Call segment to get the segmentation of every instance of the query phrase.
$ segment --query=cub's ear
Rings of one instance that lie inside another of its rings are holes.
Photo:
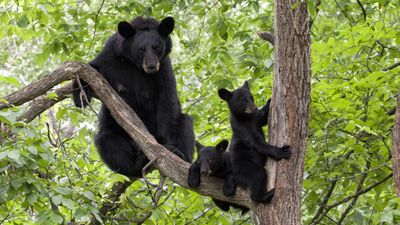
[[[220,98],[226,101],[229,101],[230,100],[232,96],[232,92],[231,92],[228,90],[224,88],[218,90],[218,94]]]
[[[201,142],[195,141],[196,149],[199,154],[200,150],[204,148],[204,146],[200,143]]]
[[[225,139],[221,141],[216,145],[216,150],[219,151],[225,151],[227,148],[229,144],[228,140]]]
[[[118,24],[118,33],[123,37],[126,39],[128,39],[134,35],[135,34],[135,30],[131,25],[131,24],[125,21],[123,21]]]
[[[157,29],[160,35],[164,37],[166,37],[173,31],[174,27],[174,19],[171,17],[167,17],[163,19]]]
[[[248,81],[245,81],[243,85],[241,86],[244,88],[250,90]]]

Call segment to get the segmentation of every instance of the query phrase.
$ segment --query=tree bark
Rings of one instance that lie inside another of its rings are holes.
[[[275,17],[274,26],[275,40],[274,47],[275,51],[274,80],[272,99],[270,111],[269,126],[269,142],[274,145],[281,146],[288,144],[292,146],[293,152],[290,160],[281,160],[278,167],[276,161],[269,159],[267,163],[269,177],[267,187],[269,189],[276,187],[275,196],[270,204],[259,204],[254,209],[256,220],[259,224],[288,225],[296,225],[301,224],[301,215],[300,210],[302,183],[309,117],[310,97],[310,85],[311,69],[310,48],[309,25],[307,7],[306,1],[288,0],[275,0]]]
[[[393,175],[395,183],[395,189],[398,197],[400,197],[400,176],[399,172],[400,162],[400,91],[397,97],[397,105],[395,119],[395,125],[393,129],[393,133],[392,158],[392,165]]]

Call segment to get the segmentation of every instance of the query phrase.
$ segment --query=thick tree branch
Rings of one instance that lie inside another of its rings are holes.
[[[273,45],[274,47],[274,34],[270,32],[266,31],[262,32],[259,32],[257,33],[260,38],[267,41]]]
[[[392,167],[395,186],[395,189],[398,197],[400,197],[400,176],[399,172],[400,166],[400,92],[397,97],[397,105],[395,119],[395,124],[393,130],[393,135],[392,140],[393,138],[392,151]]]
[[[120,126],[127,131],[127,132],[135,142],[140,150],[150,159],[157,159],[153,165],[164,175],[176,183],[188,189],[187,180],[188,171],[190,164],[184,161],[158,143],[153,136],[149,134],[145,126],[136,114],[121,98],[111,87],[103,77],[95,70],[87,64],[76,62],[67,62],[48,75],[37,81],[5,97],[6,103],[0,103],[0,110],[15,105],[21,105],[45,93],[51,88],[64,81],[74,79],[76,75],[88,83],[89,83],[97,97],[104,103]],[[222,194],[222,180],[217,178],[209,177],[210,178],[202,177],[202,182],[198,188],[192,189],[202,195],[210,196],[214,198],[246,206],[253,209],[256,205],[250,201],[248,193],[239,187],[234,197],[227,197]]]
[[[72,92],[72,83],[71,83],[57,89],[52,93],[58,95],[53,98],[48,98],[49,94],[45,94],[36,98],[30,105],[30,108],[21,116],[16,119],[22,121],[29,123],[30,122],[35,118],[46,110],[50,108],[58,102],[59,102],[69,97],[69,96]]]

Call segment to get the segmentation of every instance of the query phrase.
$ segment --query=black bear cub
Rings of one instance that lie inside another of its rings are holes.
[[[276,160],[289,159],[291,152],[290,146],[277,147],[266,143],[262,127],[267,125],[268,119],[270,100],[260,109],[257,109],[252,95],[249,89],[248,81],[243,86],[231,92],[226,89],[219,89],[218,93],[220,97],[227,102],[230,110],[230,122],[233,134],[231,143],[229,150],[232,166],[233,175],[227,181],[229,187],[234,187],[237,185],[250,189],[250,194],[252,201],[267,203],[271,201],[275,191],[274,189],[266,193],[266,176],[265,165],[267,156]],[[224,192],[225,195],[234,195],[236,188],[232,188]]]
[[[119,22],[118,31],[108,39],[104,47],[97,57],[89,63],[94,68],[102,75],[129,106],[133,108],[148,130],[156,139],[159,143],[163,145],[186,161],[191,162],[194,149],[194,135],[191,117],[182,113],[176,89],[176,82],[169,56],[172,46],[170,35],[174,28],[174,21],[173,17],[167,17],[160,22],[153,18],[136,17],[132,22]],[[129,176],[138,177],[142,176],[142,168],[147,164],[148,160],[144,154],[138,150],[137,145],[123,129],[119,126],[111,115],[109,110],[103,104],[100,111],[99,129],[95,139],[95,144],[103,161],[114,171]],[[92,96],[92,91],[89,85],[81,80],[75,80],[73,84],[73,99],[76,106],[81,107],[88,104]],[[86,97],[81,94],[80,86],[83,87]]]
[[[188,182],[189,187],[195,187],[199,186],[200,182],[200,175],[212,176],[224,179],[232,175],[232,171],[231,166],[229,152],[225,151],[227,149],[229,142],[226,140],[221,140],[215,147],[209,146],[206,147],[196,141],[196,147],[198,154],[197,160],[193,163],[189,169]],[[212,199],[215,204],[223,211],[228,211],[230,207],[238,208],[242,210],[242,214],[250,210],[246,207],[231,203],[215,199]],[[228,187],[225,185],[230,185],[224,182],[223,190],[229,190],[236,187]]]

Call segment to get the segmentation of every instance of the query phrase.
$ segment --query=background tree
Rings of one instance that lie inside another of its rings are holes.
[[[399,88],[399,41],[398,0],[307,1],[310,14],[312,41],[311,49],[313,77],[311,81],[311,109],[301,208],[302,221],[306,224],[395,224],[399,222],[399,200],[395,198],[390,156],[396,99]],[[61,0],[11,1],[5,0],[0,3],[0,80],[1,97],[8,94],[53,70],[67,60],[88,62],[99,51],[120,20],[128,20],[136,15],[150,15],[160,18],[172,14],[178,23],[174,34],[174,48],[172,58],[178,82],[180,96],[185,111],[194,116],[197,137],[205,144],[214,144],[220,139],[229,137],[228,109],[213,91],[221,87],[233,88],[250,78],[252,91],[259,106],[271,96],[272,84],[273,46],[259,39],[255,32],[273,29],[273,5],[271,1],[134,1],[67,1]],[[66,222],[88,222],[93,216],[99,218],[102,206],[109,204],[111,209],[103,218],[105,222],[123,224],[137,219],[146,224],[194,223],[211,224],[251,223],[249,216],[240,217],[238,212],[223,213],[214,206],[209,199],[179,187],[166,180],[158,207],[154,208],[144,180],[138,181],[127,187],[116,203],[110,191],[114,184],[127,178],[110,172],[100,160],[92,143],[96,115],[89,109],[82,112],[72,106],[70,99],[60,103],[28,124],[17,120],[19,116],[23,116],[27,107],[16,107],[0,111],[2,134],[0,156],[0,222],[6,224],[14,223],[31,224],[52,224]],[[147,175],[151,182],[158,183],[158,172]],[[56,95],[49,93],[47,99],[56,100]],[[92,106],[97,111],[99,103]]]

